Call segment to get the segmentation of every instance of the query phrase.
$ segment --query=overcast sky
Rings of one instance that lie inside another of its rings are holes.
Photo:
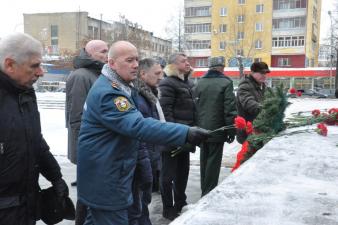
[[[183,8],[184,0],[109,0],[53,0],[11,0],[1,6],[0,13],[1,17],[0,22],[0,37],[15,31],[23,31],[23,13],[63,12],[68,12],[81,10],[89,12],[89,16],[99,19],[101,13],[104,21],[114,20],[118,20],[118,15],[121,14],[125,15],[128,19],[139,24],[141,24],[144,29],[154,32],[155,36],[165,37],[165,28],[167,25],[168,21],[178,14],[177,10]],[[325,36],[327,36],[330,24],[330,19],[327,12],[328,10],[333,9],[333,2],[337,2],[338,0],[322,0],[322,11],[321,40]]]

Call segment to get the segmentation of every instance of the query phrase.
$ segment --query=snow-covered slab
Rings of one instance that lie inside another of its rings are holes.
[[[338,225],[338,127],[328,126],[329,132],[327,138],[313,132],[275,138],[267,144],[237,170],[233,173],[211,192],[200,200],[192,207],[170,224],[173,225],[290,225]],[[303,127],[303,129],[315,128],[315,126]]]

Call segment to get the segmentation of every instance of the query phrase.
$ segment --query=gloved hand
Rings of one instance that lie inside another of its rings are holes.
[[[231,143],[234,141],[236,133],[236,129],[234,128],[235,129],[230,129],[226,131],[226,134],[225,141],[230,144]]]
[[[65,181],[61,178],[57,180],[52,182],[53,187],[58,196],[59,197],[64,198],[69,196],[69,190],[67,185]]]
[[[210,131],[207,130],[199,127],[190,127],[188,131],[187,138],[186,142],[196,146],[196,145],[200,145],[203,141],[207,140],[207,139],[210,135]]]
[[[226,142],[230,144],[231,143],[234,141],[235,137],[235,135],[226,135],[225,140]]]

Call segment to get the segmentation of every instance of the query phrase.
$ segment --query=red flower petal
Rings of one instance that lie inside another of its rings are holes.
[[[235,127],[238,129],[245,129],[246,127],[246,121],[243,117],[237,116],[235,119]]]
[[[249,120],[246,125],[246,133],[249,135],[253,133],[253,126],[251,122]]]
[[[289,90],[290,94],[296,94],[296,92],[297,92],[295,88],[290,88]]]
[[[318,117],[320,114],[320,110],[316,109],[312,111],[312,115],[315,117]]]

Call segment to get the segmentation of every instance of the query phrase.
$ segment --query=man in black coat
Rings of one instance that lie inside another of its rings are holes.
[[[80,55],[74,59],[74,68],[77,69],[69,75],[66,85],[66,126],[68,129],[68,157],[71,162],[75,164],[77,163],[77,145],[83,108],[88,92],[100,74],[103,66],[107,62],[108,46],[104,41],[98,40],[91,40],[86,44],[85,48],[80,51]],[[79,202],[77,202],[76,211],[76,218],[75,225],[81,225],[84,223],[86,215],[86,207]],[[70,185],[76,186],[76,181]]]
[[[186,55],[182,53],[176,53],[171,55],[168,61],[168,64],[164,70],[167,76],[159,83],[160,95],[160,101],[166,121],[185,124],[191,126],[195,124],[195,108],[192,90],[193,84],[189,77],[192,71]],[[178,216],[184,206],[187,204],[186,199],[187,197],[185,193],[188,179],[190,162],[190,152],[195,151],[195,146],[188,145],[186,146],[182,146],[182,152],[174,157],[171,156],[171,150],[175,150],[168,145],[168,150],[162,153],[161,188],[161,193],[163,205],[163,217],[172,220]]]
[[[38,203],[39,183],[38,185],[39,174],[42,174],[47,180],[51,182],[60,200],[64,200],[68,195],[68,188],[65,182],[62,178],[59,165],[49,150],[49,148],[41,133],[40,119],[37,104],[35,92],[32,86],[44,73],[41,67],[42,53],[42,47],[41,43],[29,35],[21,33],[16,33],[3,38],[0,42],[0,151],[0,223],[8,225],[34,225],[40,217],[40,212]]]

